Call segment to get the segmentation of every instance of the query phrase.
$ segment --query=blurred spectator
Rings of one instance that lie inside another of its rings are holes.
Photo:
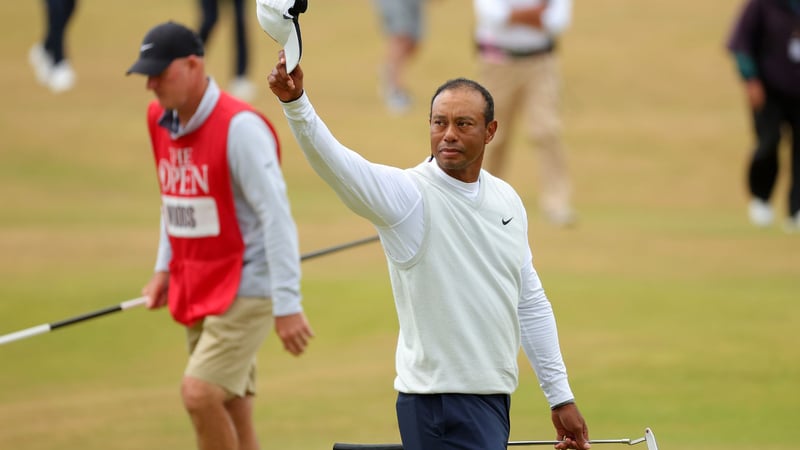
[[[386,38],[385,60],[381,69],[380,78],[380,90],[389,111],[395,113],[406,113],[411,106],[412,101],[405,83],[405,71],[411,60],[416,55],[422,35],[423,23],[423,0],[373,0],[380,19],[383,32]]]
[[[66,30],[73,16],[77,0],[45,0],[46,24],[46,34],[43,41],[35,44],[29,51],[29,62],[33,68],[37,81],[41,84],[48,87],[54,93],[64,92],[72,88],[76,80],[76,76],[66,56],[64,41]]]
[[[557,50],[558,38],[571,22],[572,0],[474,0],[476,26],[475,33],[481,81],[494,96],[498,122],[507,126],[500,126],[492,143],[487,146],[486,169],[494,175],[502,177],[508,161],[508,143],[512,135],[514,119],[519,115],[524,120],[523,125],[526,133],[538,152],[540,191],[539,202],[546,219],[559,226],[573,225],[577,217],[571,205],[571,185],[568,173],[566,157],[561,135],[560,104],[560,74],[558,69]]]
[[[788,218],[786,224],[787,231],[800,231],[800,0],[747,0],[743,7],[728,42],[728,49],[732,52],[744,83],[745,92],[752,115],[757,142],[750,158],[747,182],[750,194],[749,217],[754,225],[762,227],[771,225],[774,219],[774,213],[770,203],[779,170],[779,160],[778,151],[781,138],[781,127],[785,124],[791,128],[792,137],[791,176],[788,200]]]
[[[249,102],[254,98],[256,90],[255,85],[247,79],[248,63],[248,47],[245,14],[244,9],[244,0],[232,0],[235,25],[234,29],[235,53],[234,77],[228,86],[228,92],[236,97]],[[205,47],[208,48],[208,41],[218,19],[218,13],[219,0],[199,0],[201,9],[201,23],[198,33]]]

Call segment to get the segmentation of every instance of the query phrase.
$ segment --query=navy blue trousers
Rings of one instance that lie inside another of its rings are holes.
[[[44,48],[52,58],[54,64],[58,64],[61,60],[65,59],[64,38],[67,26],[68,25],[76,7],[76,0],[46,0],[47,18],[47,31],[43,45]]]
[[[510,396],[505,394],[485,395],[463,394],[409,394],[399,393],[396,404],[398,423],[404,450],[505,450],[510,431]]]
[[[748,170],[748,183],[751,195],[767,202],[772,195],[779,171],[779,144],[783,134],[782,128],[785,124],[790,129],[792,141],[790,148],[791,152],[788,162],[790,167],[789,176],[788,214],[793,216],[800,211],[800,98],[793,98],[767,89],[767,96],[765,104],[760,110],[753,112],[753,122],[758,143],[752,154]]]
[[[235,26],[234,27],[236,52],[235,53],[235,72],[236,76],[245,76],[248,69],[248,60],[247,37],[244,0],[233,0]],[[208,41],[211,33],[218,19],[218,0],[200,0],[201,11],[202,15],[201,22],[198,33],[205,46]]]

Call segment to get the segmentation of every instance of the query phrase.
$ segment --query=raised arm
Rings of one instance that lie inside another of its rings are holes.
[[[347,207],[379,227],[392,227],[409,215],[409,211],[420,204],[421,195],[415,184],[402,169],[370,162],[354,151],[341,144],[333,135],[315,111],[304,91],[302,67],[297,66],[290,75],[286,73],[284,56],[281,52],[277,64],[268,77],[270,88],[281,102],[293,133],[311,166],[334,190]]]

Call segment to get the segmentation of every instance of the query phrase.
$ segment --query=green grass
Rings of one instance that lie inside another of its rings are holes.
[[[800,236],[751,228],[745,217],[744,166],[751,138],[741,90],[723,45],[738,5],[722,0],[694,3],[609,0],[576,4],[574,24],[562,44],[565,134],[581,223],[575,230],[554,229],[544,222],[536,209],[536,154],[517,148],[508,178],[528,203],[534,260],[555,309],[572,385],[595,438],[639,437],[651,426],[663,449],[796,449],[793,433],[798,417],[800,358],[795,330],[800,326]],[[42,4],[33,1],[0,3],[2,86],[0,166],[0,335],[134,299],[150,275],[155,256],[158,214],[157,189],[144,119],[145,106],[151,97],[140,76],[124,77],[146,29],[169,18],[193,24],[197,17],[194,1],[81,2],[67,41],[79,82],[75,90],[55,97],[35,83],[26,61],[29,46],[41,36]],[[183,332],[165,313],[134,309],[0,347],[0,448],[18,450],[173,449],[194,447],[191,429],[177,392],[185,358]],[[263,448],[326,449],[335,441],[398,442],[394,413],[393,356],[397,327],[383,254],[375,243],[303,263],[303,301],[317,336],[307,354],[297,359],[283,352],[273,335],[261,351],[256,417]],[[409,167],[426,156],[428,145],[426,121],[429,96],[444,79],[476,74],[470,40],[471,12],[467,2],[440,0],[429,4],[428,35],[409,75],[416,103],[409,117],[389,117],[375,94],[381,43],[370,0],[316,1],[302,19],[307,89],[316,107],[341,141],[378,162]],[[349,212],[305,164],[265,83],[278,49],[258,28],[251,15],[253,72],[261,90],[254,104],[272,118],[285,144],[283,165],[304,253],[375,234],[372,226]],[[513,397],[512,439],[551,439],[548,409],[527,363],[521,359],[521,384]],[[209,69],[224,86],[229,79],[232,47],[229,11],[225,10],[208,52]],[[782,174],[775,205],[785,204],[786,173]]]

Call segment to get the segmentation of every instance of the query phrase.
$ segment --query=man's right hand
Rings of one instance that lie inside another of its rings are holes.
[[[155,273],[151,279],[142,289],[142,294],[147,297],[146,307],[149,309],[156,309],[167,305],[168,295],[169,272],[160,271]]]
[[[555,449],[560,450],[570,449],[587,450],[592,447],[589,441],[588,427],[583,418],[575,403],[569,403],[551,411],[551,415],[552,421],[556,430],[557,438],[561,443],[555,445]]]
[[[268,76],[268,83],[271,90],[281,101],[285,103],[293,101],[299,98],[303,92],[303,71],[299,65],[290,73],[286,73],[286,61],[284,51],[280,49],[278,63]]]

